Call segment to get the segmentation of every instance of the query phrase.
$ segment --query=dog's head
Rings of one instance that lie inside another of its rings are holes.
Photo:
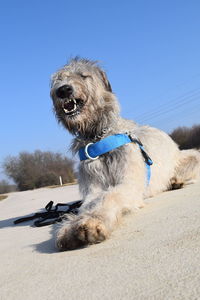
[[[103,127],[108,126],[108,120],[112,114],[118,115],[119,111],[118,104],[114,95],[112,92],[111,86],[104,71],[100,69],[96,62],[84,59],[74,58],[66,65],[52,76],[51,89],[51,96],[53,100],[54,108],[57,118],[71,133],[87,134],[92,131],[100,131]]]

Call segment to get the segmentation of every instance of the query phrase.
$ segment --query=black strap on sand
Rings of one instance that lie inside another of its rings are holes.
[[[78,208],[82,205],[82,201],[80,200],[68,203],[60,203],[56,204],[53,208],[53,201],[50,201],[45,207],[46,212],[42,212],[36,213],[34,215],[21,218],[18,219],[14,221],[14,224],[18,224],[24,222],[36,219],[40,219],[34,222],[35,227],[40,227],[53,224],[58,222],[62,222],[64,214],[72,213],[73,214],[77,214],[78,212]],[[66,207],[66,209],[62,210],[58,208],[61,207]]]

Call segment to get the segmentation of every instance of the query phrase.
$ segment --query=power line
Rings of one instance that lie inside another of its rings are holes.
[[[189,96],[190,97],[194,96],[199,95],[200,89],[198,88],[196,89],[194,89],[187,92],[182,95],[179,96],[171,99],[171,100],[164,103],[159,106],[154,110],[146,112],[135,117],[135,119],[146,119],[152,117],[152,115],[162,112],[162,111],[171,106],[171,107],[175,106],[175,105],[186,101],[183,100],[187,100]]]
[[[197,73],[190,77],[190,79],[185,80],[179,83],[178,83],[174,86],[161,93],[156,97],[159,98],[163,97],[164,94],[165,98],[168,93],[169,95],[169,92],[174,91],[178,89],[180,90],[180,89],[183,85],[184,87],[189,83],[194,82],[194,80],[200,77],[200,73]],[[180,97],[179,95],[178,97],[176,97],[170,101],[168,103],[172,102],[176,99]],[[192,90],[187,93],[189,93],[193,91],[199,90],[199,88]],[[150,101],[153,101],[154,99],[155,98],[151,99],[150,97]],[[164,104],[162,105],[166,105],[166,103]],[[146,113],[148,113],[147,111]],[[139,116],[140,118],[140,115]]]
[[[180,101],[175,104],[177,105],[172,106],[167,109],[164,110],[162,109],[156,112],[153,112],[148,116],[142,119],[140,119],[140,122],[148,121],[164,115],[171,112],[172,111],[179,109],[179,108],[184,106],[192,102],[196,101],[200,99],[200,93],[195,94],[197,95],[193,95],[193,96],[188,98],[188,97],[183,100],[183,99]]]
[[[179,118],[177,115],[177,112],[173,111],[176,113],[176,116],[174,116],[174,114],[162,117],[162,124],[166,124],[166,121],[168,126],[173,124],[174,123],[178,120],[179,120],[179,123],[183,123],[184,119],[183,118],[186,114],[191,120],[191,117],[196,115],[196,114],[200,112],[200,103],[197,104],[199,105],[197,105],[188,111],[188,109],[187,108],[180,112],[179,113]],[[158,122],[158,121],[154,123],[155,124]],[[153,125],[155,126],[157,125]]]

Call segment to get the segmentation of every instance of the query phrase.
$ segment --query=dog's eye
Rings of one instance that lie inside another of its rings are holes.
[[[81,78],[85,79],[91,77],[90,75],[84,73],[80,73],[78,74],[82,77]]]

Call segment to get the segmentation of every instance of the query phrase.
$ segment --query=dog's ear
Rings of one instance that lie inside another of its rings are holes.
[[[100,74],[101,74],[102,80],[104,84],[107,91],[112,92],[111,84],[110,84],[109,80],[108,80],[105,72],[101,70],[99,70]]]

